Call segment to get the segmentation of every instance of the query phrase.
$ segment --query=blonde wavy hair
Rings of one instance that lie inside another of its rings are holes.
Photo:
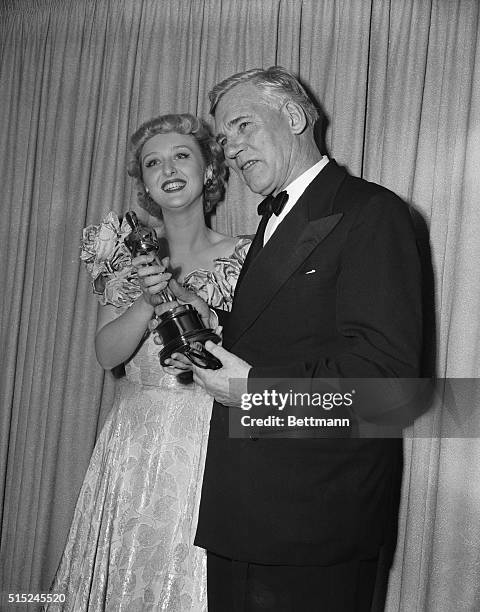
[[[204,187],[203,201],[205,213],[209,213],[224,198],[227,169],[224,158],[223,150],[214,138],[206,122],[201,119],[190,114],[168,114],[156,117],[143,123],[130,138],[130,156],[127,168],[128,174],[135,179],[137,188],[137,198],[140,206],[150,214],[159,217],[159,206],[152,199],[146,191],[143,179],[141,160],[141,152],[144,145],[149,139],[156,135],[169,133],[173,132],[194,137],[198,144],[207,167],[211,167],[211,174],[210,179]]]

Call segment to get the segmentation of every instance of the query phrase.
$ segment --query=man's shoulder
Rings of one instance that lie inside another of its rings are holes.
[[[393,191],[382,185],[372,181],[353,175],[345,168],[345,179],[342,184],[341,189],[342,191],[349,192],[358,196],[359,197],[369,198],[377,196],[389,198],[400,199]]]
[[[344,179],[338,191],[335,206],[336,211],[346,213],[350,212],[354,214],[371,213],[385,213],[402,216],[406,215],[410,216],[410,209],[408,204],[400,197],[387,187],[371,181],[358,177],[354,176],[347,171]]]

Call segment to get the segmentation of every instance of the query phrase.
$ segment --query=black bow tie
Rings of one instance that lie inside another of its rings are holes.
[[[280,214],[288,200],[290,195],[285,191],[280,191],[275,197],[271,195],[267,196],[258,206],[257,210],[258,214],[262,216],[266,214],[270,217],[273,213],[277,216]]]

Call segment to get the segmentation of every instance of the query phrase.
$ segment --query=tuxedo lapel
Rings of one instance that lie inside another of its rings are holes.
[[[253,261],[261,250],[263,246],[263,240],[266,226],[268,222],[268,218],[265,214],[261,219],[256,233],[248,251],[238,277],[235,290],[238,291],[241,282],[245,274]]]
[[[319,243],[325,239],[341,219],[343,213],[331,214],[334,197],[346,173],[332,159],[322,172],[317,176],[279,226],[265,246],[261,248],[266,222],[263,218],[253,242],[254,251],[239,279],[228,326],[228,347],[231,348],[241,335],[245,332],[268,305],[280,288],[297,269]]]

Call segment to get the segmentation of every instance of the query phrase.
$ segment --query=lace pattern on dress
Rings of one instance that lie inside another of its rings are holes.
[[[51,591],[66,594],[66,604],[48,604],[48,611],[77,612],[207,612],[206,551],[192,545],[196,528],[212,404],[212,398],[196,385],[183,385],[164,373],[159,364],[158,347],[150,335],[127,366],[127,378],[117,382],[115,402],[97,441],[79,496],[66,546]],[[195,291],[212,306],[230,309],[235,283],[250,242],[244,239],[238,241],[231,257],[216,259],[212,271],[195,270],[185,278],[185,286]],[[114,297],[122,307],[125,295],[120,291]],[[95,266],[95,257],[87,263]]]

